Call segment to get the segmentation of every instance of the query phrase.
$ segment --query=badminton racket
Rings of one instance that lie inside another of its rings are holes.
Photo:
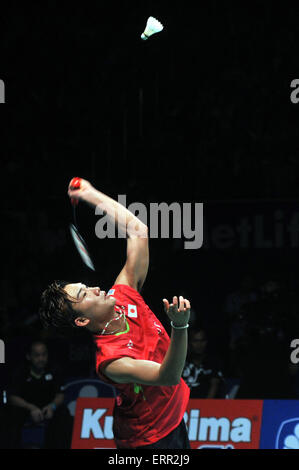
[[[78,228],[76,212],[77,207],[79,202],[76,198],[71,198],[71,202],[73,210],[73,215],[74,223],[70,225],[70,230],[72,238],[79,254],[80,254],[81,258],[85,265],[92,270],[95,271],[95,267],[89,252],[87,245],[85,241],[79,232]],[[80,189],[81,185],[81,178],[76,177],[71,180],[70,185],[70,189],[75,190]]]

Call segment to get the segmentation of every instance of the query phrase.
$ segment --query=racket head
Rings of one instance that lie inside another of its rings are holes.
[[[95,268],[88,251],[87,245],[75,226],[72,224],[70,224],[70,231],[75,245],[82,259],[82,260],[91,270],[95,271]]]

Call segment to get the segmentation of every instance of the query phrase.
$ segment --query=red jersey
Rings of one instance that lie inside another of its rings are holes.
[[[182,378],[179,384],[174,386],[158,386],[134,384],[117,384],[103,374],[103,369],[109,362],[122,357],[130,357],[134,359],[155,361],[161,364],[169,346],[170,339],[165,329],[137,291],[133,288],[126,285],[118,284],[113,286],[108,293],[116,299],[116,306],[125,308],[127,326],[126,331],[112,335],[94,335],[94,339],[97,346],[96,361],[97,372],[101,380],[114,386],[119,392],[114,408],[113,432],[117,448],[131,448],[151,444],[163,438],[179,425],[184,415],[188,403],[190,390]]]

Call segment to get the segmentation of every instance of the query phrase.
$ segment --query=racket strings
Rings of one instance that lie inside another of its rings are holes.
[[[91,270],[95,271],[95,267],[88,250],[86,243],[80,234],[78,229],[77,216],[76,206],[77,205],[73,204],[73,218],[74,224],[71,224],[70,227],[71,234],[75,245],[83,261]]]

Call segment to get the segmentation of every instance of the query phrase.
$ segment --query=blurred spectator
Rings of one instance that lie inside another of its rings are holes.
[[[295,382],[292,368],[289,367],[289,357],[290,353],[288,336],[290,322],[295,326],[291,318],[291,311],[289,303],[290,290],[286,282],[281,280],[274,280],[273,277],[265,280],[260,284],[258,299],[254,304],[243,305],[243,315],[246,320],[246,327],[236,346],[235,352],[237,368],[241,382],[237,398],[248,399],[296,399]]]
[[[251,302],[255,302],[257,299],[257,290],[252,277],[248,275],[241,279],[239,288],[234,292],[228,295],[226,302],[226,310],[230,315],[232,317],[240,312],[243,305]]]
[[[190,389],[190,398],[221,398],[224,383],[223,379],[223,375],[219,367],[217,359],[209,354],[207,350],[208,341],[206,332],[202,329],[191,331],[189,342],[189,352],[183,372],[183,377]]]
[[[21,438],[21,432],[24,425],[33,425],[44,427],[45,433],[44,448],[69,448],[70,444],[72,424],[72,419],[64,402],[63,383],[60,374],[48,364],[48,350],[46,344],[40,340],[32,342],[28,351],[26,358],[28,362],[27,367],[23,367],[12,376],[11,385],[9,391],[9,402],[11,409],[11,419],[13,431],[11,438],[11,448],[18,448],[22,445]]]
[[[246,282],[235,297],[239,301],[230,303],[229,311],[230,315],[230,329],[231,369],[232,375],[239,377],[240,381],[240,387],[236,398],[243,399],[296,399],[295,383],[296,379],[294,372],[289,366],[289,338],[292,328],[297,328],[293,313],[294,307],[298,302],[285,278],[281,274],[277,280],[274,272],[270,278],[265,278],[254,290],[251,284]]]

